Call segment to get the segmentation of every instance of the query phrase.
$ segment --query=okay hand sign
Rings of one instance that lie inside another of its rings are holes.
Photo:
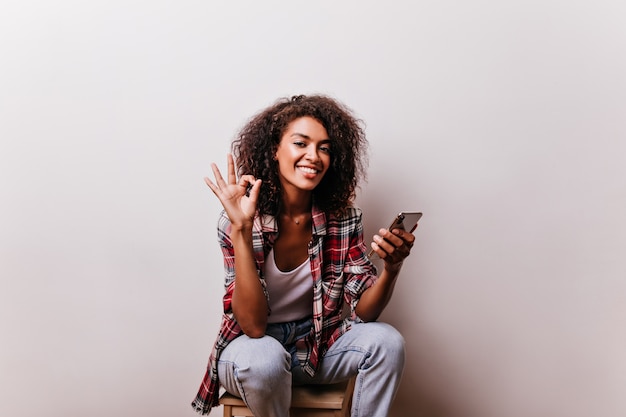
[[[251,226],[255,215],[257,202],[261,184],[261,179],[256,179],[251,175],[242,175],[237,181],[234,162],[232,155],[228,154],[227,158],[228,168],[228,177],[227,181],[224,180],[216,164],[212,162],[211,166],[215,179],[215,183],[211,181],[207,176],[203,179],[220,201],[226,212],[230,220],[233,227]]]

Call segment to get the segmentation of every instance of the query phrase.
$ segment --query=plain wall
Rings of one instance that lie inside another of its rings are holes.
[[[424,211],[414,251],[405,264],[392,301],[382,318],[400,329],[407,339],[407,368],[391,416],[460,417],[616,417],[626,415],[626,121],[626,3],[619,1],[497,1],[345,2],[77,1],[3,1],[0,23],[0,416],[193,416],[190,404],[200,383],[219,323],[223,276],[215,229],[220,205],[202,181],[214,161],[223,166],[231,138],[250,116],[279,97],[305,93],[328,93],[349,105],[366,124],[371,147],[369,181],[363,185],[356,203],[363,208],[368,238],[401,209]]]

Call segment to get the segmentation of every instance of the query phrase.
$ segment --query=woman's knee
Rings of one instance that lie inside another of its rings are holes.
[[[277,340],[269,336],[265,336],[261,338],[250,338],[244,335],[236,339],[227,347],[222,356],[221,360],[224,361],[232,362],[239,377],[254,378],[258,380],[274,381],[278,377],[283,376],[285,372],[289,372],[291,359],[289,354]]]
[[[283,375],[285,371],[289,372],[291,365],[291,358],[289,354],[280,343],[270,336],[266,336],[262,338],[253,340],[260,342],[251,346],[251,360],[249,364],[250,368],[255,370],[259,377],[265,375],[270,379],[276,375]]]
[[[405,355],[405,339],[399,331],[389,324],[380,322],[359,323],[357,326],[365,326],[361,328],[370,340],[372,352],[379,352],[383,354],[383,357],[393,358],[396,360],[400,360],[403,364]]]
[[[379,323],[384,326],[384,339],[388,344],[392,348],[403,354],[405,350],[405,340],[401,333],[397,329],[390,325],[385,323]]]

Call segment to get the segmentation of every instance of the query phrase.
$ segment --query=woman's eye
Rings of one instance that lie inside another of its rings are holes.
[[[295,145],[298,147],[303,147],[305,146],[304,142],[299,141],[295,141],[294,144]]]
[[[331,148],[327,146],[324,146],[320,147],[320,149],[322,152],[328,153],[331,153]]]

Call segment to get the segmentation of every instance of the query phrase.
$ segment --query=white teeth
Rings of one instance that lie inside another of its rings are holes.
[[[311,173],[312,174],[317,173],[317,170],[312,168],[304,167],[299,167],[297,168],[307,173]]]

